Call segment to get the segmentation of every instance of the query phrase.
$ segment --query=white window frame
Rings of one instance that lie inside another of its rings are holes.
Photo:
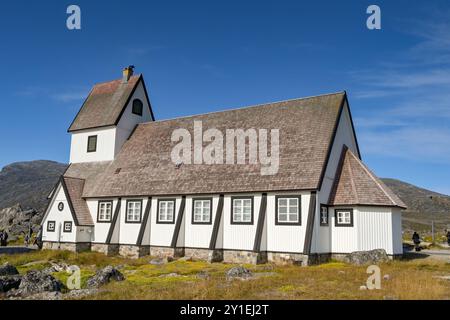
[[[192,210],[192,224],[211,224],[212,218],[211,220],[212,212],[212,198],[199,198],[195,199],[194,197],[193,201]],[[200,212],[196,212],[197,210],[198,208]],[[197,206],[198,203],[200,203],[200,206]]]
[[[173,224],[175,220],[176,200],[177,199],[159,199],[158,202],[157,223],[162,224]],[[171,211],[170,213],[170,209],[171,207]],[[170,206],[168,205],[171,204]]]
[[[113,201],[99,201],[98,208],[98,214],[97,221],[100,222],[111,222],[112,218],[112,215]]]
[[[253,197],[231,197],[231,224],[253,224],[253,208],[254,202]]]
[[[281,195],[276,197],[276,225],[301,225],[301,195],[289,196],[285,196]],[[282,214],[287,219],[279,219]],[[286,201],[286,204],[284,205],[281,204],[282,201]],[[294,214],[296,218],[294,219],[290,218]],[[293,207],[296,211],[291,211]]]
[[[335,226],[340,226],[353,227],[353,209],[336,209],[335,220]]]
[[[141,222],[142,210],[142,200],[138,199],[140,200],[127,200],[126,205],[126,223],[139,223]]]

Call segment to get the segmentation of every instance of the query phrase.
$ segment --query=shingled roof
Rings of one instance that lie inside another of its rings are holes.
[[[82,226],[89,226],[94,225],[93,221],[88,208],[86,201],[82,198],[82,194],[84,187],[85,182],[83,179],[75,178],[64,176],[62,181],[63,183],[63,187],[67,195],[69,204],[71,210],[74,215],[75,224]]]
[[[225,111],[161,121],[157,121],[139,124],[131,137],[124,145],[114,161],[108,164],[103,164],[93,178],[83,177],[86,181],[82,197],[102,197],[224,193],[256,191],[315,190],[319,188],[337,124],[346,98],[345,92],[339,93],[267,104]],[[185,128],[193,135],[193,121],[202,121],[203,131],[213,127],[225,133],[227,129],[273,129],[279,129],[280,149],[280,161],[279,170],[276,175],[263,176],[260,172],[260,164],[231,165],[185,164],[178,169],[171,160],[171,152],[174,145],[171,141],[172,132],[176,129]],[[88,164],[72,164],[65,174],[80,177]]]
[[[330,195],[329,205],[337,206],[348,205],[363,205],[386,206],[406,208],[406,205],[378,178],[369,170],[365,164],[346,147],[344,147],[337,173],[337,177]]]
[[[92,128],[105,126],[116,125],[133,92],[136,88],[140,80],[142,80],[142,75],[131,76],[127,83],[123,83],[121,79],[103,83],[97,84],[92,89],[80,110],[68,130],[69,132]]]

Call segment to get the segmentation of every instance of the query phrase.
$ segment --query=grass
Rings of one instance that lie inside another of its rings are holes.
[[[378,290],[360,290],[360,286],[365,285],[368,275],[365,267],[354,266],[335,261],[311,267],[262,265],[246,265],[253,273],[261,275],[249,280],[243,281],[239,280],[229,281],[225,280],[225,272],[234,265],[229,264],[179,260],[162,265],[152,265],[148,263],[149,257],[134,260],[117,257],[107,257],[99,253],[89,252],[77,254],[65,251],[56,251],[44,250],[24,254],[0,256],[0,263],[8,262],[17,266],[20,273],[49,266],[51,261],[78,265],[81,270],[81,286],[85,288],[87,279],[94,274],[97,269],[107,265],[120,266],[126,280],[121,282],[111,282],[94,295],[89,296],[88,299],[382,299],[387,297],[397,299],[450,299],[450,281],[441,279],[436,276],[450,275],[450,263],[434,260],[391,261],[380,265],[382,276],[388,274],[390,280],[382,280],[382,288]],[[69,274],[65,272],[58,272],[53,275],[65,283]],[[200,272],[209,274],[206,279],[198,276]],[[175,272],[178,276],[166,276]]]

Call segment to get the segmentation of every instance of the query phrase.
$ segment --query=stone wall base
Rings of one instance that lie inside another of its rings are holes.
[[[272,252],[268,252],[267,254],[269,262],[280,265],[300,265],[304,266],[308,265],[308,256],[300,253],[286,253]]]
[[[42,248],[44,249],[55,250],[65,250],[75,252],[79,252],[88,251],[92,248],[90,243],[80,243],[60,242],[62,243],[54,242],[45,242],[44,240]]]
[[[219,249],[213,250],[208,249],[204,248],[185,248],[185,253],[183,254],[187,257],[191,257],[195,260],[202,260],[210,262],[219,262],[223,261],[223,251]]]
[[[170,257],[183,257],[185,254],[185,248],[179,248],[161,247],[157,247],[151,246],[150,249],[150,255],[152,256],[165,258]]]
[[[92,251],[102,253],[108,256],[110,256],[117,255],[119,252],[119,245],[117,244],[108,244],[92,243],[91,248]]]
[[[150,255],[150,247],[148,246],[127,245],[120,245],[119,248],[119,255],[128,258],[136,259],[141,257]]]
[[[267,261],[267,253],[265,252],[242,251],[236,250],[224,250],[223,253],[223,261],[227,263],[236,263],[255,264],[266,263]]]

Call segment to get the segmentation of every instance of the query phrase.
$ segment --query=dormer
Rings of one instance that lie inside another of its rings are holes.
[[[68,130],[71,135],[70,163],[105,161],[113,160],[125,142],[139,123],[154,121],[154,118],[143,77],[142,75],[133,75],[134,66],[129,66],[123,70],[123,75],[121,79],[94,85],[92,89]]]

